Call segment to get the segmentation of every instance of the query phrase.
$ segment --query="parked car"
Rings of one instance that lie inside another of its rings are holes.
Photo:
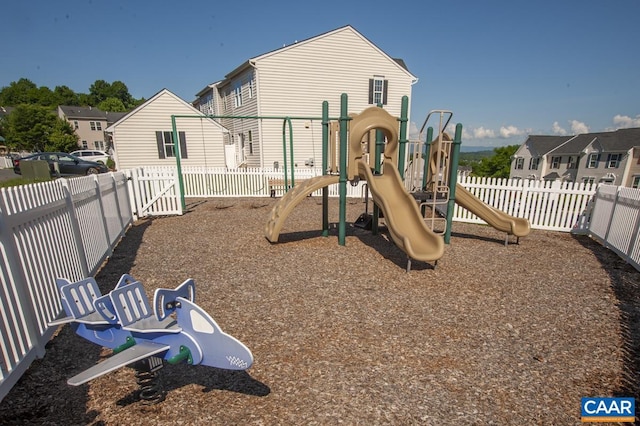
[[[78,150],[70,153],[85,160],[98,162],[106,165],[109,158],[111,158],[106,152],[98,150]]]
[[[21,175],[20,164],[26,161],[41,160],[46,160],[49,164],[51,176],[63,176],[86,175],[104,173],[109,171],[105,164],[92,161],[88,161],[79,157],[70,154],[59,152],[46,152],[42,153],[38,153],[17,159],[14,159],[14,172]]]

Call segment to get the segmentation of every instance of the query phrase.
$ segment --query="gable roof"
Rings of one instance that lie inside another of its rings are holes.
[[[237,67],[225,76],[224,80],[220,81],[220,86],[223,86],[231,80],[235,76],[250,67],[255,66],[256,62],[273,55],[295,48],[322,38],[327,37],[342,31],[350,31],[359,37],[385,57],[413,79],[417,82],[417,77],[411,73],[403,60],[399,58],[393,58],[386,53],[365,37],[350,25],[347,25],[309,38],[301,41],[296,41],[292,44],[281,47],[249,59]]]
[[[640,128],[630,128],[626,129],[619,129],[615,131],[607,132],[585,133],[574,136],[564,143],[560,144],[554,149],[547,152],[548,154],[569,155],[577,155],[584,151],[591,144],[605,152],[625,152],[634,147],[640,146]]]
[[[540,156],[544,155],[557,148],[565,143],[570,140],[574,136],[558,136],[536,135],[530,135],[525,142],[525,144],[533,154]]]
[[[89,106],[90,107],[70,106],[66,106],[60,105],[59,108],[64,114],[68,119],[82,118],[87,119],[106,119],[106,113],[100,109]]]
[[[167,95],[173,98],[178,102],[192,111],[194,115],[204,116],[203,113],[167,89],[164,88],[133,110],[127,113],[115,122],[106,128],[104,131],[113,132],[117,126],[125,121],[152,103],[161,96]],[[228,132],[225,128],[217,122],[211,119],[207,118],[211,123],[220,128],[224,132]]]

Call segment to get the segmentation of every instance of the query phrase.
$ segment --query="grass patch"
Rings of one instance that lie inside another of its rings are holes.
[[[44,182],[49,181],[49,179],[26,179],[21,177],[17,177],[12,179],[11,179],[1,182],[0,183],[0,188],[12,187],[24,185],[28,184]]]

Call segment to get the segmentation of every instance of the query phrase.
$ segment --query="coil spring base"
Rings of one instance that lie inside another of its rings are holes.
[[[166,396],[166,392],[163,385],[161,369],[164,367],[164,359],[152,356],[144,360],[142,360],[134,364],[136,381],[139,387],[138,392],[138,397],[144,404],[148,405],[157,404],[165,400]]]

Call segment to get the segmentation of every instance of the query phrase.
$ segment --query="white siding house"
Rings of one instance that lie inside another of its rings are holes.
[[[278,49],[250,59],[225,76],[223,80],[208,86],[198,93],[194,105],[203,111],[215,110],[215,115],[238,116],[270,116],[307,117],[292,121],[294,144],[294,162],[302,168],[312,160],[316,166],[322,163],[322,129],[320,120],[323,100],[329,102],[329,117],[339,117],[341,93],[348,93],[348,113],[359,113],[367,107],[381,103],[393,115],[400,116],[402,96],[410,97],[412,86],[418,79],[407,70],[402,60],[392,58],[350,26],[346,26]],[[283,162],[283,119],[220,119],[221,123],[229,130],[228,144],[234,144],[239,163],[257,167],[272,167],[275,162]],[[286,142],[289,143],[289,130],[286,126]]]
[[[163,89],[144,103],[107,128],[106,130],[111,136],[114,151],[113,156],[117,169],[121,170],[145,166],[154,166],[175,165],[176,161],[172,137],[172,115],[202,115],[197,109],[168,90]],[[224,135],[226,131],[220,124],[206,118],[176,118],[176,126],[179,133],[182,166],[196,166],[225,167],[224,148]]]

